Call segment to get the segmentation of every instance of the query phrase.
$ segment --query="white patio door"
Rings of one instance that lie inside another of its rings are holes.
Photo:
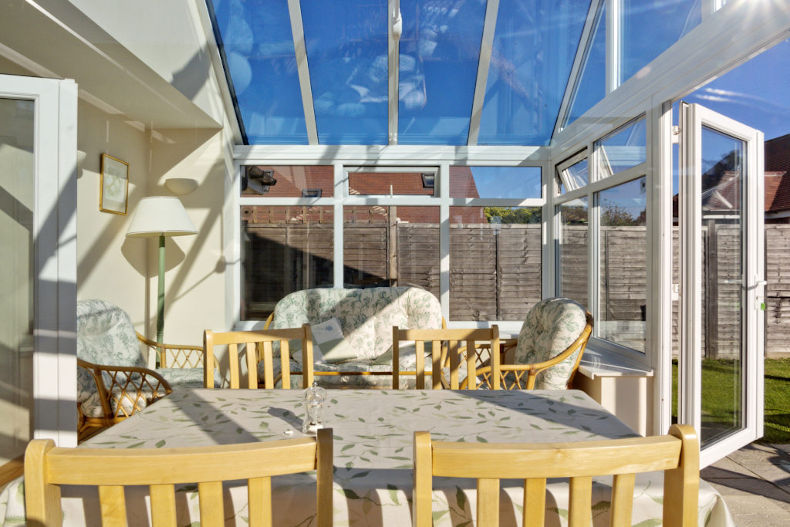
[[[22,455],[30,437],[50,437],[60,445],[76,445],[76,366],[75,353],[76,257],[76,145],[77,89],[74,81],[0,75],[0,398],[0,467]]]
[[[762,436],[763,408],[764,305],[763,206],[763,133],[699,105],[682,103],[680,111],[680,215],[682,304],[681,309],[681,356],[679,362],[679,420],[694,426],[700,432],[703,467]]]

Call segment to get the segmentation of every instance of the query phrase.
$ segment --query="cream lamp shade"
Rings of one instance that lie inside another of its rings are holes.
[[[158,236],[159,240],[158,263],[158,290],[157,313],[157,342],[161,344],[164,338],[164,322],[165,300],[164,284],[165,270],[165,237],[196,234],[196,229],[178,198],[167,196],[145,197],[138,203],[127,231],[127,237],[147,237]]]
[[[127,232],[127,237],[170,236],[189,235],[198,233],[196,229],[178,198],[169,196],[144,197],[137,205]]]

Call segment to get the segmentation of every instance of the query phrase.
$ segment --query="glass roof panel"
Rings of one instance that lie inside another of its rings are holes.
[[[589,7],[589,0],[571,0],[559,3],[554,0],[500,0],[499,9],[480,127],[478,144],[507,144],[546,145],[550,140]]]
[[[399,50],[399,107],[398,142],[402,144],[433,144],[464,145],[467,141],[486,6],[485,2],[458,0],[401,0],[403,27]]]
[[[621,77],[623,82],[627,80],[701,22],[700,0],[676,0],[660,2],[646,2],[642,0],[624,0],[622,17],[623,39]]]
[[[574,97],[567,120],[567,124],[571,123],[605,97],[606,87],[605,80],[606,70],[606,13],[605,4],[601,6],[592,41],[586,57],[581,76],[576,87]]]
[[[301,7],[319,144],[386,144],[388,132],[388,109],[387,0],[344,0],[341,4],[324,0],[301,0]]]
[[[295,59],[294,48],[287,3],[268,0],[213,0],[214,25],[240,113],[241,125],[248,143],[307,144],[307,134]]]

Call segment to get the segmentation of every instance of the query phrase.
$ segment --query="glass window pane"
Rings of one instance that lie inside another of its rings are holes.
[[[301,0],[301,8],[319,143],[324,144],[387,144],[388,115],[387,0],[345,0],[342,5],[324,0]],[[268,82],[276,83],[278,79],[272,78]]]
[[[572,0],[561,2],[554,0],[500,0],[496,28],[480,126],[478,144],[510,144],[547,145],[551,137],[589,6],[589,0]]]
[[[277,301],[287,294],[302,289],[333,286],[333,206],[241,206],[242,234],[242,253],[241,320],[263,320],[271,313]]]
[[[365,287],[380,286],[417,286],[427,290],[439,297],[439,207],[389,206],[346,206],[344,210],[344,285]]]
[[[701,394],[702,400],[701,416],[702,422],[700,437],[703,445],[708,445],[743,428],[744,368],[746,348],[743,344],[746,297],[744,268],[743,264],[746,244],[744,198],[746,142],[703,125],[701,130],[702,164],[701,188],[702,278],[701,282],[702,304],[702,333],[705,337]]]
[[[560,171],[560,183],[559,192],[564,193],[570,190],[574,190],[586,186],[589,181],[589,163],[587,158],[586,158]]]
[[[640,164],[646,162],[646,128],[645,119],[641,119],[630,125],[601,140],[597,144],[602,177],[606,177]]]
[[[606,10],[603,6],[599,11],[599,15],[594,32],[594,36],[586,57],[581,75],[575,90],[570,112],[566,121],[566,125],[572,123],[604,97],[606,93],[606,32],[605,25]]]
[[[644,353],[645,349],[647,273],[646,202],[646,179],[643,177],[597,193],[600,218],[599,259],[599,309],[596,331],[598,336]]]
[[[584,197],[563,204],[557,207],[560,218],[560,242],[558,246],[558,279],[558,292],[559,296],[570,298],[576,301],[589,310],[588,305],[588,264],[589,260],[588,251],[588,199]]]
[[[450,166],[450,198],[540,198],[542,194],[541,167],[516,167]]]
[[[307,144],[307,135],[287,3],[261,0],[242,2],[213,0],[216,30],[237,102],[249,144]]]
[[[646,2],[642,0],[623,0],[622,30],[623,40],[621,78],[623,82],[627,80],[701,22],[700,0],[679,0],[656,2]]]
[[[436,144],[467,145],[469,126],[485,12],[486,2],[461,2],[402,0],[400,4],[403,21],[403,30],[399,47],[399,109],[398,142],[402,144]]]
[[[241,196],[290,197],[332,197],[334,186],[334,170],[332,166],[275,166],[257,165],[243,167],[241,191]]]
[[[426,195],[430,196],[434,195],[435,179],[435,172],[389,172],[373,171],[369,172],[361,171],[348,171],[349,194],[354,195]]]
[[[477,207],[450,207],[450,319],[487,321],[496,320],[522,321],[528,310],[541,299],[541,255],[542,245],[541,208]]]
[[[0,219],[0,267],[3,271],[0,277],[0,390],[0,405],[3,411],[0,426],[0,468],[10,461],[23,456],[28,442],[32,438],[34,401],[33,363],[34,343],[33,331],[35,323],[34,310],[35,256],[36,228],[34,221],[36,186],[36,165],[35,102],[28,100],[0,98],[0,193],[2,200]]]

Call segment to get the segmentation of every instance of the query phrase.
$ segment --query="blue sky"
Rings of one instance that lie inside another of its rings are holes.
[[[778,44],[704,86],[683,99],[690,103],[698,103],[727,116],[764,132],[766,140],[790,133],[790,39]]]

